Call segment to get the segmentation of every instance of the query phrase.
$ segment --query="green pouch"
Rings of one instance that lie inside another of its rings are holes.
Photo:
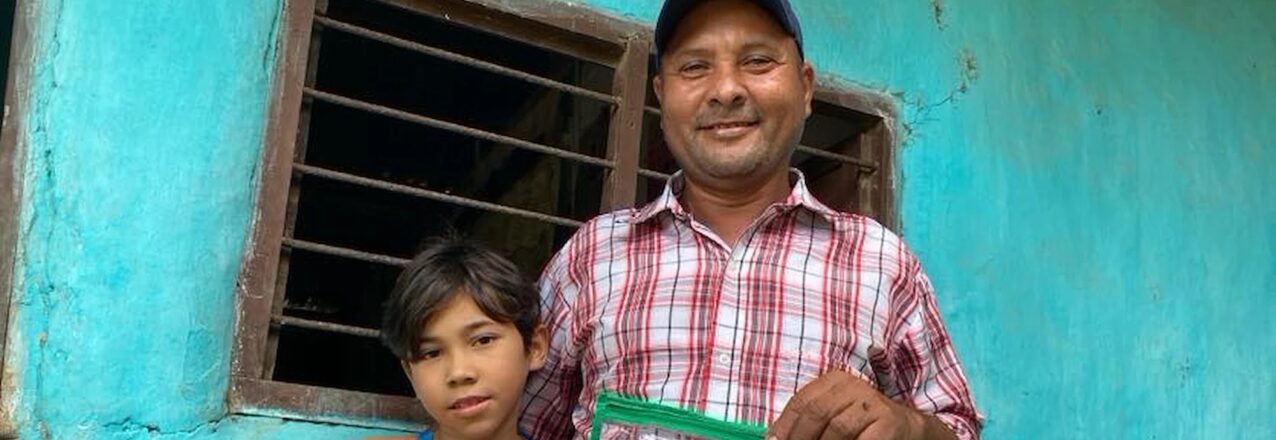
[[[764,437],[766,428],[760,425],[725,421],[709,417],[697,411],[650,401],[637,397],[623,395],[612,391],[603,390],[596,396],[594,416],[591,427],[590,440],[596,440],[600,438],[603,422],[609,422],[662,428],[685,434],[721,440],[759,440]]]

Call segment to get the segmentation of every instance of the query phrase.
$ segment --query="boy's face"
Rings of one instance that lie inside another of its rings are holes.
[[[548,341],[542,328],[537,328],[528,347],[524,347],[520,333],[512,323],[501,323],[492,319],[481,310],[469,295],[462,292],[453,295],[425,325],[422,334],[422,359],[403,365],[419,399],[436,422],[436,434],[446,439],[494,439],[517,438],[518,408],[528,373],[543,366]]]

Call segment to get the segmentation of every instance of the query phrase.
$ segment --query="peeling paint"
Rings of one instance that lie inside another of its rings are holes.
[[[943,31],[945,26],[944,21],[944,9],[943,0],[931,0],[930,3],[931,11],[935,25],[939,30]]]
[[[971,49],[964,47],[959,51],[960,81],[957,89],[964,93],[978,77],[978,71],[977,62]]]
[[[1276,113],[1276,41],[1252,36],[1269,35],[1276,4],[1227,0],[1208,8],[1149,0],[997,3],[967,3],[838,0],[794,3],[803,21],[808,55],[826,77],[879,92],[898,106],[904,149],[896,166],[903,179],[901,216],[911,245],[926,264],[979,404],[989,419],[985,438],[1275,438],[1276,395],[1253,391],[1276,389],[1276,323],[1268,316],[1276,298],[1276,127],[1255,116]],[[359,438],[379,431],[343,426],[349,420],[291,421],[295,414],[227,415],[224,400],[229,364],[236,273],[247,246],[281,1],[227,0],[210,4],[142,0],[131,2],[36,2],[38,48],[33,73],[22,205],[5,376],[5,410],[24,438]],[[661,0],[589,0],[577,2],[650,22]],[[1165,32],[1182,23],[1191,32]]]
[[[22,439],[131,438],[174,439],[239,437],[270,438],[321,438],[331,432],[357,438],[378,431],[227,415],[225,400],[233,325],[233,294],[250,220],[282,3],[266,8],[257,0],[234,0],[199,6],[144,0],[127,4],[55,1],[35,3],[31,97],[22,141],[29,156],[21,175],[29,196],[21,201],[14,279],[11,337],[6,345],[6,416]],[[129,32],[116,32],[119,23],[127,23]]]
[[[1276,321],[1266,316],[1276,303],[1276,128],[1258,115],[1276,114],[1276,40],[1267,37],[1276,18],[1276,3],[1236,0],[1208,3],[1154,1],[989,2],[836,0],[793,3],[802,21],[807,52],[817,69],[894,96],[900,106],[900,215],[908,241],[922,259],[936,287],[943,313],[988,424],[984,438],[1276,438],[1270,414],[1276,413],[1276,394],[1253,392],[1276,388]],[[593,4],[651,18],[659,1],[590,0]]]

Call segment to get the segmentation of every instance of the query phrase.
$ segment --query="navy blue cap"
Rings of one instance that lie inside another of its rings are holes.
[[[658,66],[660,55],[674,33],[679,23],[686,14],[704,0],[666,0],[660,12],[654,31],[654,45],[652,53]],[[804,58],[802,46],[802,34],[799,22],[787,0],[753,0],[753,2],[771,14],[780,26],[795,39],[799,56]]]

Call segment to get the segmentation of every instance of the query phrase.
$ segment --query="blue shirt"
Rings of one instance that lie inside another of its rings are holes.
[[[420,432],[418,436],[418,440],[433,440],[434,438],[432,431],[428,430]],[[530,439],[530,437],[524,434],[520,433],[520,436],[526,439]]]

